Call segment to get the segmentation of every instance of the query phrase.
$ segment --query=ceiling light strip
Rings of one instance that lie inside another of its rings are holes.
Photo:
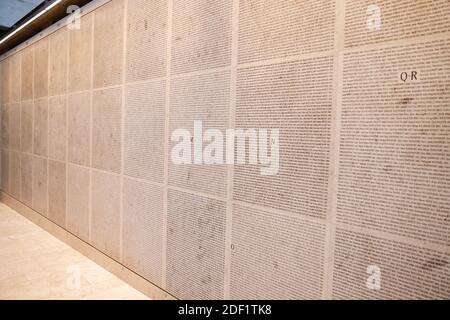
[[[71,16],[66,16],[49,27],[30,38],[6,52],[0,55],[0,62],[16,52],[22,50],[31,45],[42,38],[47,36],[58,30],[66,25],[67,19]],[[93,11],[111,1],[112,0],[93,0],[84,6],[83,5],[81,12],[81,17]]]
[[[59,4],[63,0],[57,0],[53,2],[52,3],[37,14],[30,19],[25,22],[25,23],[21,25],[11,33],[1,40],[0,41],[0,45],[2,44],[28,25],[41,16],[52,9],[54,7]]]

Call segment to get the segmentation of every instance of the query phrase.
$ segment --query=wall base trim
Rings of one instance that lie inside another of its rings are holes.
[[[41,228],[68,245],[122,280],[150,298],[156,300],[174,300],[176,298],[137,274],[84,241],[69,232],[32,209],[4,192],[0,192],[0,201],[20,214]]]

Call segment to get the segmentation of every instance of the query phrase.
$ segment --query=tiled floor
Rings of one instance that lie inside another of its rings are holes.
[[[65,244],[23,217],[2,203],[0,203],[0,299],[148,299],[147,297]]]

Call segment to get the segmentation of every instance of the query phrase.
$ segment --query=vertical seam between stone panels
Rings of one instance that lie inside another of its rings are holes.
[[[0,60],[0,125],[1,127],[1,122],[3,118],[4,102],[3,81],[5,65],[4,60]],[[1,191],[4,191],[3,184],[3,179],[1,179],[2,175],[2,169],[1,171],[2,166],[2,162],[1,157],[2,159],[1,153],[3,150],[3,138],[2,131],[3,131],[0,126],[0,185]]]
[[[49,143],[49,133],[50,105],[49,96],[50,74],[50,37],[46,37],[47,51],[47,87],[46,89],[47,93],[45,98],[47,101],[47,135],[46,148],[47,170],[47,202],[46,215],[48,219],[50,217],[49,212],[49,192],[50,172],[49,168],[50,170]],[[42,37],[40,41],[44,41]]]
[[[128,5],[128,0],[123,0],[123,33],[122,64],[122,92],[121,115],[121,159],[120,182],[120,228],[120,261],[123,265],[124,261],[123,254],[123,234],[124,212],[124,162],[125,144],[124,146],[125,138],[125,119],[126,97],[126,57],[127,35],[127,27]]]
[[[230,299],[231,267],[231,256],[232,234],[233,193],[234,167],[233,164],[227,164],[227,201],[225,223],[225,235],[224,286],[224,299]],[[235,127],[236,92],[237,84],[238,50],[239,26],[239,0],[233,0],[232,15],[232,42],[231,51],[230,86],[229,116],[228,125],[230,129]]]
[[[0,106],[1,104],[0,113],[0,120],[4,118],[2,118],[3,112],[3,107],[5,99],[4,97],[3,86],[4,88],[3,82],[5,71],[5,59],[1,60],[0,61]],[[0,150],[3,150],[3,141],[2,130],[0,130]],[[0,183],[1,187],[2,185],[2,183]],[[1,159],[0,162],[1,164]]]
[[[93,191],[92,178],[92,174],[93,142],[92,136],[93,130],[93,105],[94,71],[94,53],[95,55],[94,47],[95,25],[95,16],[96,12],[94,10],[90,18],[91,32],[91,45],[90,49],[91,53],[90,70],[91,74],[90,85],[90,97],[89,102],[90,106],[89,115],[89,168],[89,207],[88,211],[89,219],[89,224],[88,228],[89,232],[89,243],[93,244],[92,243],[92,195]]]
[[[345,21],[345,1],[336,0],[335,5],[335,37],[334,42],[332,100],[331,124],[330,133],[331,137],[330,144],[330,158],[328,197],[328,213],[326,222],[326,233],[324,259],[323,299],[332,299],[333,270],[336,222],[337,198],[337,192],[338,176],[340,132],[341,110],[341,105],[342,66],[341,55],[343,48]]]
[[[8,136],[8,144],[6,149],[8,150],[8,177],[9,175],[8,182],[8,194],[11,195],[11,148],[10,143],[11,139],[11,135],[9,126],[10,122],[10,108],[12,101],[12,65],[11,60],[12,62],[12,56],[10,56],[9,61],[8,72],[9,89],[7,109],[8,117],[8,124],[7,128]]]
[[[167,17],[168,17],[167,26],[166,70],[165,100],[165,115],[164,138],[164,166],[163,189],[163,206],[162,229],[162,261],[161,265],[162,277],[162,288],[167,289],[167,231],[168,209],[168,187],[169,165],[169,153],[170,125],[170,102],[171,80],[171,50],[172,44],[173,4],[173,0],[168,0]]]
[[[8,134],[8,144],[6,150],[7,148],[8,154],[8,177],[9,175],[8,182],[8,194],[11,194],[11,157],[10,144],[11,136],[9,127],[10,117],[10,107],[12,100],[12,95],[11,91],[12,85],[12,69],[11,64],[12,56],[10,56],[8,66],[8,92],[9,90],[8,97],[7,111],[8,115],[8,126],[7,130]],[[33,69],[34,67],[34,52],[33,54]],[[33,92],[33,99],[34,97],[34,90]],[[34,86],[34,81],[33,84]]]
[[[8,142],[8,150],[7,148],[8,154],[8,191],[7,193],[12,196],[11,191],[11,157],[11,152],[9,144],[9,141]],[[10,137],[8,137],[8,141],[9,139],[10,141]],[[9,109],[9,106],[8,107]],[[8,111],[9,113],[9,110]]]
[[[64,92],[65,98],[66,126],[65,124],[66,137],[65,146],[66,150],[65,154],[66,174],[66,199],[65,206],[66,210],[65,215],[65,228],[67,231],[69,226],[68,219],[68,212],[69,208],[68,204],[69,200],[69,156],[69,84],[70,50],[70,37],[71,33],[68,27],[69,20],[68,18],[64,24],[67,24],[62,28],[66,28],[66,35],[67,33],[66,39],[67,43],[66,44],[66,84]],[[80,26],[81,29],[81,23]]]
[[[0,190],[4,192],[3,181],[3,169],[2,171],[3,165],[3,137],[2,133],[3,131],[2,126],[2,124],[4,105],[3,80],[4,68],[5,62],[4,64],[2,59],[0,62]]]
[[[20,57],[19,79],[19,93],[20,91],[19,98],[19,133],[18,131],[19,139],[18,153],[19,157],[19,198],[22,203],[22,196],[23,198],[22,191],[22,138],[22,105],[22,62],[23,52],[22,50]]]
[[[8,117],[9,117],[8,122],[8,126],[7,130],[8,134],[8,148],[6,149],[8,153],[7,158],[8,156],[8,194],[11,195],[11,160],[10,139],[10,131],[9,127],[10,115],[10,102],[7,107]],[[11,75],[11,67],[9,71]],[[11,100],[11,98],[9,98],[9,103]]]
[[[35,109],[34,86],[35,64],[35,45],[33,45],[32,48],[32,66],[33,70],[32,75],[31,93],[32,107],[32,133],[31,142],[32,146],[31,150],[31,154],[34,155],[34,128],[35,112],[34,114]],[[32,196],[33,194],[33,180],[32,182]],[[32,175],[33,177],[34,173],[32,170]]]
[[[32,131],[31,138],[31,163],[32,161],[31,168],[32,166],[31,173],[31,188],[32,192],[31,199],[31,206],[34,210],[34,191],[35,193],[34,186],[34,153],[35,149],[34,144],[35,124],[34,126],[35,118],[35,98],[34,87],[35,83],[34,79],[35,73],[35,46],[34,43],[31,47],[32,51],[32,65],[31,86],[32,113],[32,117],[31,126],[32,124],[31,133]]]

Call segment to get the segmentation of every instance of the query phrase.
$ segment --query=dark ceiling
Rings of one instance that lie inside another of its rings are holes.
[[[57,0],[48,0],[44,1],[38,0],[0,0],[0,41],[10,33],[24,23],[31,19],[37,14]],[[76,5],[80,8],[92,0],[63,0],[49,11],[33,21],[23,29],[19,31],[6,41],[0,45],[0,54],[4,53],[30,38],[68,15],[67,8],[72,5]]]
[[[0,39],[11,30],[39,10],[43,6],[45,5],[45,1],[39,0],[0,0]]]

